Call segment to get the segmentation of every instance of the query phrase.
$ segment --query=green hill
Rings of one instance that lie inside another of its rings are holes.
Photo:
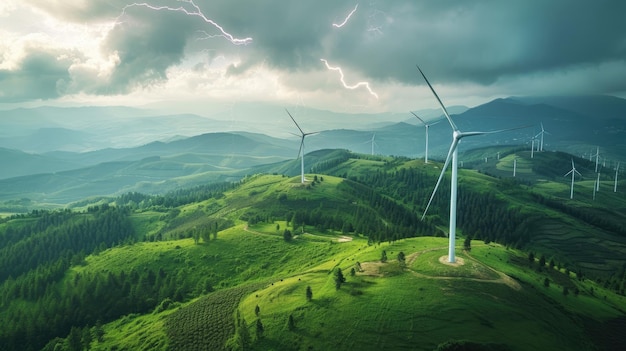
[[[201,185],[160,195],[128,193],[105,205],[92,205],[77,211],[39,211],[0,220],[0,324],[10,327],[0,329],[0,350],[25,349],[83,349],[183,350],[244,349],[342,350],[353,349],[454,349],[455,345],[487,350],[584,349],[621,349],[626,343],[620,331],[626,325],[624,287],[625,220],[623,199],[606,193],[602,207],[591,201],[564,199],[561,182],[545,179],[527,183],[463,168],[459,178],[458,265],[440,262],[446,248],[448,182],[443,182],[425,222],[420,217],[441,165],[402,158],[366,156],[333,149],[307,154],[307,163],[316,172],[307,174],[308,183],[280,173],[292,172],[296,162],[276,164],[273,174],[248,176],[242,182]],[[338,286],[336,275],[339,268],[346,280]],[[510,155],[501,156],[502,166]]]

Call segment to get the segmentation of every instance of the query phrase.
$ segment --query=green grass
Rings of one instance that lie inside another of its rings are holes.
[[[260,318],[265,328],[264,337],[256,344],[259,349],[356,349],[371,350],[383,348],[394,349],[406,348],[433,349],[438,344],[451,338],[471,340],[477,342],[496,342],[509,344],[514,349],[575,349],[589,342],[581,335],[582,327],[561,313],[560,300],[573,300],[579,305],[594,308],[592,298],[559,296],[559,292],[546,298],[533,287],[526,286],[515,289],[507,284],[496,282],[500,275],[494,271],[502,262],[493,267],[479,260],[483,255],[491,256],[490,251],[474,258],[461,254],[467,263],[458,270],[437,262],[443,251],[422,242],[433,243],[432,237],[399,241],[398,249],[427,246],[409,269],[386,276],[372,276],[361,274],[347,277],[347,281],[338,292],[328,271],[310,272],[276,282],[248,296],[240,305],[240,310],[248,322]],[[498,262],[509,255],[503,247],[489,246],[498,257],[487,262]],[[297,328],[292,331],[285,330],[288,316],[293,315]],[[314,298],[310,303],[305,300],[305,288],[311,286]],[[379,248],[355,257],[361,259],[378,253]],[[258,317],[253,313],[257,304],[261,311]],[[341,263],[344,273],[350,264]],[[393,246],[387,244],[386,249],[391,250]],[[393,266],[394,262],[383,264]],[[482,247],[475,251],[485,251]]]

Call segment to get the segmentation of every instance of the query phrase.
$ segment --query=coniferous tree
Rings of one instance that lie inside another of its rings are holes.
[[[406,257],[403,251],[400,251],[398,254],[397,259],[400,264],[400,265],[404,266],[406,263]]]
[[[260,319],[257,319],[256,322],[256,338],[257,340],[261,339],[264,331],[264,327]]]
[[[284,241],[289,242],[292,240],[292,234],[290,230],[289,229],[285,229],[283,233],[283,235]]]
[[[288,330],[292,331],[295,330],[296,327],[294,319],[292,314],[290,314],[288,318],[287,325]]]
[[[313,295],[312,290],[310,286],[307,286],[306,291],[306,299],[307,301],[311,301],[313,297]]]
[[[335,275],[334,278],[336,290],[339,290],[341,286],[346,280],[342,272],[341,268],[338,267],[335,271]]]

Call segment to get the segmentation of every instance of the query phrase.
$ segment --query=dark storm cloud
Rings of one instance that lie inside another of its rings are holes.
[[[18,69],[8,70],[0,70],[0,101],[5,102],[18,102],[35,99],[52,99],[61,96],[66,85],[70,78],[68,71],[72,61],[71,57],[68,53],[55,50],[36,48],[30,48],[26,50],[25,56],[19,63]]]
[[[584,81],[586,75],[593,74],[593,68],[614,70],[599,76],[623,73],[626,62],[626,30],[622,23],[626,3],[620,0],[588,1],[555,0],[499,1],[415,1],[411,0],[354,2],[324,1],[287,1],[196,0],[202,11],[236,37],[253,37],[253,42],[246,46],[235,46],[220,37],[206,41],[195,41],[202,29],[217,35],[215,28],[197,18],[170,11],[154,11],[141,6],[129,7],[109,35],[103,48],[104,53],[118,53],[120,61],[103,92],[124,92],[137,85],[144,85],[165,79],[166,69],[181,62],[187,52],[208,47],[224,54],[235,54],[243,61],[229,70],[229,74],[239,74],[260,64],[288,72],[326,70],[319,58],[326,58],[333,64],[345,66],[364,77],[409,84],[423,84],[414,66],[418,64],[440,83],[472,83],[487,86],[505,81],[511,86],[517,77],[556,77],[563,73],[578,72],[577,80]],[[72,2],[31,0],[57,16],[79,22],[93,22],[117,17],[128,3],[119,1],[84,1]],[[596,81],[598,93],[605,93],[602,87],[626,91],[626,84],[605,83]],[[343,28],[333,28],[332,22],[341,22],[357,2],[360,7]],[[159,0],[149,4],[190,7],[186,2]]]
[[[106,85],[100,89],[100,93],[114,93],[125,92],[134,87],[148,84],[166,79],[166,71],[170,66],[180,63],[184,56],[186,43],[197,27],[183,15],[179,13],[133,11],[109,33],[102,49],[107,52],[115,52],[119,58],[119,62]]]

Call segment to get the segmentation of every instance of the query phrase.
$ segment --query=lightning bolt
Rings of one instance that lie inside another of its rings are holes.
[[[124,6],[118,19],[123,16],[128,8],[135,7],[145,7],[154,10],[159,11],[163,10],[168,11],[181,12],[189,16],[193,16],[201,18],[204,22],[209,24],[216,28],[221,34],[213,35],[209,35],[207,32],[207,38],[222,37],[235,45],[246,45],[252,42],[253,38],[236,38],[232,35],[224,30],[224,28],[214,21],[205,16],[205,14],[201,11],[200,7],[193,2],[193,0],[175,0],[177,1],[191,5],[192,9],[188,9],[182,6],[177,7],[163,6],[156,6],[146,3],[135,3]]]
[[[378,95],[372,90],[368,82],[359,82],[353,85],[349,85],[345,82],[343,70],[339,67],[333,67],[329,65],[328,61],[324,59],[319,59],[326,65],[327,69],[331,70],[338,71],[340,75],[340,80],[344,87],[344,88],[352,90],[356,89],[363,86],[364,87],[368,90],[370,94],[374,96],[377,100],[378,99]]]
[[[340,28],[344,26],[349,20],[353,14],[357,11],[358,7],[358,3],[357,3],[354,8],[347,16],[342,23],[339,24],[335,23],[332,24],[333,27]]]

